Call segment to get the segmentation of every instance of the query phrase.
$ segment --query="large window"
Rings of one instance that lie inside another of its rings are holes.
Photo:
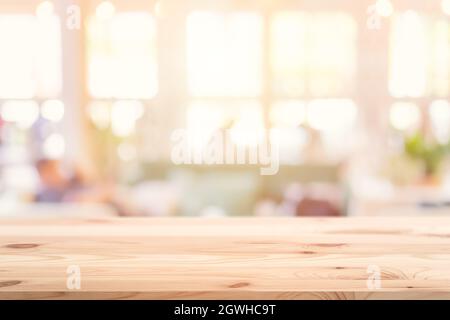
[[[187,126],[193,133],[195,142],[194,147],[200,146],[208,141],[208,136],[219,128],[231,128],[235,133],[235,143],[241,144],[257,143],[263,128],[263,112],[260,98],[262,93],[263,76],[262,72],[263,20],[260,14],[253,12],[220,13],[216,12],[199,11],[190,13],[187,19],[187,66],[188,90],[191,98],[188,105],[187,120]]]
[[[35,12],[26,10],[12,12],[0,11],[0,116],[0,155],[3,181],[7,187],[15,186],[19,183],[24,184],[16,187],[27,187],[32,181],[30,162],[40,157],[58,158],[64,156],[65,142],[62,126],[62,120],[64,113],[64,105],[60,98],[62,86],[61,57],[61,40],[59,19],[55,14],[51,2],[37,7]],[[17,178],[23,175],[23,179]]]
[[[60,57],[61,47],[59,27],[59,19],[53,14],[38,16],[30,14],[0,14],[0,40],[2,44],[0,55],[0,95],[1,99],[25,99],[58,97],[61,89],[61,80]]]
[[[138,12],[122,12],[110,17],[104,17],[96,15],[90,18],[88,26],[88,86],[90,95],[94,98],[137,99],[150,99],[154,97],[157,91],[157,72],[155,40],[156,35],[155,22],[150,13]]]
[[[274,14],[271,26],[271,36],[272,40],[271,49],[271,60],[274,76],[272,80],[274,93],[280,95],[296,97],[305,95],[322,97],[327,96],[335,97],[354,94],[354,89],[356,66],[356,24],[350,15],[341,13],[313,13],[309,14],[304,12],[287,11]]]
[[[108,2],[101,2],[89,18],[87,26],[87,80],[89,97],[91,101],[87,111],[96,131],[97,143],[103,147],[97,156],[101,157],[103,163],[114,165],[115,159],[127,162],[137,159],[139,155],[137,143],[140,139],[137,133],[139,125],[146,111],[157,94],[158,90],[158,76],[156,38],[156,21],[153,15],[148,11],[125,10],[116,12],[115,6]]]
[[[354,5],[309,4],[301,7],[288,5],[283,2],[271,6],[246,4],[230,6],[221,1],[214,5],[188,1],[187,5],[174,6],[136,1],[100,1],[92,0],[87,7],[82,33],[86,56],[79,65],[87,71],[82,86],[87,88],[88,102],[86,112],[108,155],[109,160],[113,154],[121,161],[140,160],[140,152],[152,152],[164,144],[170,144],[170,130],[163,133],[158,145],[147,142],[149,123],[160,120],[150,112],[170,114],[169,118],[184,118],[172,127],[186,126],[197,131],[196,145],[203,145],[217,128],[235,129],[234,141],[245,145],[257,143],[266,137],[269,128],[281,128],[281,162],[295,164],[310,160],[338,161],[347,156],[352,147],[358,122],[370,102],[370,87],[377,83],[380,102],[378,107],[389,110],[387,119],[395,131],[401,133],[427,126],[442,142],[448,138],[450,64],[449,22],[441,12],[423,10],[408,4],[412,9],[395,8],[395,13],[383,22],[382,30],[373,32],[388,35],[369,44],[365,12],[355,11]],[[45,1],[29,12],[0,13],[0,70],[0,96],[2,123],[2,148],[11,147],[17,151],[5,153],[10,157],[24,158],[30,151],[56,157],[64,153],[65,140],[60,128],[64,110],[61,94],[61,23],[50,1]],[[368,56],[382,50],[388,57],[387,62],[361,68],[360,62],[371,64]],[[376,83],[364,72],[380,67],[377,74]],[[39,142],[40,147],[26,148],[31,140]],[[372,45],[374,53],[367,51]]]
[[[282,159],[295,164],[301,161],[306,147],[310,148],[309,153],[314,161],[326,159],[339,160],[348,150],[349,144],[343,144],[341,141],[352,132],[356,121],[357,112],[355,104],[352,99],[355,94],[356,70],[356,24],[352,16],[342,13],[315,13],[287,11],[273,14],[271,21],[271,70],[273,75],[271,82],[273,97],[270,120],[272,125],[282,129]],[[317,154],[310,149],[319,150]]]
[[[187,54],[188,86],[190,97],[188,116],[188,125],[202,130],[198,138],[204,142],[208,140],[208,135],[218,128],[247,129],[238,131],[236,143],[253,143],[263,138],[268,129],[275,127],[281,131],[281,161],[285,163],[299,163],[304,149],[308,144],[321,145],[328,155],[337,155],[335,147],[340,148],[339,139],[351,131],[356,119],[356,107],[352,99],[354,95],[356,67],[356,23],[350,15],[341,13],[312,13],[300,11],[274,11],[269,14],[256,11],[245,11],[226,13],[204,11],[190,13],[187,22]],[[318,141],[311,141],[313,135],[319,135]]]
[[[389,83],[389,91],[393,99],[390,111],[390,125],[401,134],[423,129],[430,133],[443,144],[449,141],[450,134],[448,129],[450,125],[450,105],[446,99],[449,94],[450,67],[449,63],[450,53],[450,25],[447,19],[439,15],[431,15],[421,14],[412,10],[409,10],[395,14],[392,19],[391,29]]]

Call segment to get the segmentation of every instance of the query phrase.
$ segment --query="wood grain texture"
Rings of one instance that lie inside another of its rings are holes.
[[[240,218],[218,219],[178,218],[116,218],[73,220],[54,219],[22,220],[12,219],[0,220],[0,299],[104,299],[320,299],[450,299],[450,218],[442,217],[355,217],[351,218]],[[67,289],[67,268],[72,265],[80,266],[81,273],[81,290]],[[368,269],[372,265],[378,266],[381,272],[381,288],[370,290],[367,285]]]

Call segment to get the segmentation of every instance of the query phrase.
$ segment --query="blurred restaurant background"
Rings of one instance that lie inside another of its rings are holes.
[[[124,0],[0,0],[0,216],[14,217],[73,216],[93,217],[110,216],[283,216],[422,215],[450,214],[450,0]],[[280,131],[279,170],[276,175],[261,175],[258,164],[175,164],[171,159],[173,132],[180,128],[193,129],[206,139],[218,130],[237,130],[232,143],[249,145],[248,132],[266,134],[275,127]]]

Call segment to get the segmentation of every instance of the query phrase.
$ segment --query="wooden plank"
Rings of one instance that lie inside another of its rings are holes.
[[[242,218],[224,219],[172,218],[117,218],[68,220],[58,219],[38,219],[34,220],[16,219],[0,220],[0,299],[24,298],[29,299],[94,299],[98,298],[147,299],[370,299],[430,298],[450,299],[450,218],[438,217],[390,218],[386,217],[368,218]],[[81,289],[67,287],[67,267],[77,265],[81,273]],[[373,288],[368,281],[373,265],[380,270],[380,288]]]

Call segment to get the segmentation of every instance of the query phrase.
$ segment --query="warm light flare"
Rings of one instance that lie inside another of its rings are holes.
[[[54,14],[54,6],[52,2],[50,1],[42,1],[36,8],[36,16],[41,19],[44,18],[46,18]]]
[[[379,15],[383,17],[387,17],[391,16],[394,10],[393,6],[390,0],[377,0],[375,7],[376,11]]]
[[[103,1],[96,7],[96,11],[95,13],[97,18],[101,20],[105,20],[110,19],[114,16],[116,10],[114,4],[108,1]]]
[[[62,101],[58,100],[47,100],[42,104],[41,109],[41,114],[44,119],[54,122],[58,122],[63,118],[64,114],[64,105]]]
[[[450,0],[442,0],[441,5],[441,7],[443,11],[446,15],[450,15]]]
[[[396,129],[402,131],[417,128],[420,122],[421,118],[421,114],[419,108],[416,104],[407,102],[398,102],[393,104],[390,110],[389,118],[390,120],[390,124]]]

